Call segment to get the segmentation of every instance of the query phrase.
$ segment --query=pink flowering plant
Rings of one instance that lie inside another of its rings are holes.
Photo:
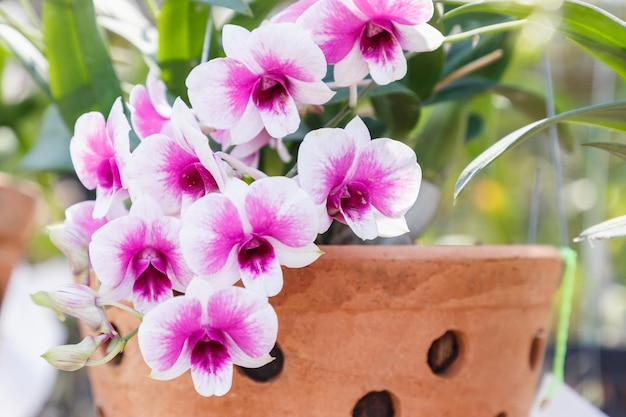
[[[231,15],[226,23],[217,25],[213,3],[201,4],[184,16],[186,23],[203,18],[201,42],[189,35],[189,43],[198,46],[181,68],[171,30],[179,25],[160,25],[156,66],[149,48],[131,29],[108,24],[140,49],[151,64],[146,79],[123,94],[110,62],[98,69],[114,74],[93,81],[104,94],[79,111],[57,89],[51,92],[66,121],[74,125],[69,150],[76,177],[95,199],[69,206],[63,223],[50,227],[50,238],[66,256],[78,282],[32,296],[37,303],[81,320],[94,332],[77,344],[51,348],[43,357],[60,369],[73,370],[110,361],[135,336],[153,379],[166,380],[181,377],[189,369],[196,392],[204,396],[227,394],[231,386],[234,365],[254,369],[272,361],[270,353],[277,339],[279,320],[270,302],[283,288],[283,268],[303,268],[325,255],[318,244],[344,242],[347,231],[359,242],[404,237],[411,243],[417,232],[409,220],[425,175],[432,182],[444,172],[436,158],[417,163],[420,151],[450,156],[459,144],[446,138],[430,143],[411,140],[423,104],[484,92],[487,86],[462,77],[496,63],[493,58],[476,65],[474,56],[455,58],[457,67],[444,71],[443,64],[453,52],[474,51],[477,34],[502,35],[521,27],[535,9],[502,2],[488,11],[516,17],[467,25],[456,16],[483,11],[479,6],[427,0],[303,0],[255,15],[244,2],[232,0],[229,7],[244,14]],[[119,308],[142,319],[138,328],[128,334],[119,334],[106,316],[108,308]],[[181,5],[167,0],[160,11],[152,10],[156,20],[174,22],[181,17]],[[155,29],[149,23],[133,22],[149,34]],[[52,66],[57,52],[51,39],[49,58]],[[68,74],[56,72],[54,76],[72,77],[73,67],[67,66]],[[95,360],[94,352],[104,348],[107,354]],[[487,157],[506,151],[501,147],[486,153]],[[500,77],[484,72],[484,80]],[[485,164],[465,175],[474,176]],[[507,40],[499,36],[497,48]]]

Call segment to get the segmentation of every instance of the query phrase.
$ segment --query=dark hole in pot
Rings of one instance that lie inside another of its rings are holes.
[[[501,412],[497,414],[496,417],[507,417],[507,413],[505,412]]]
[[[433,342],[428,352],[428,364],[432,372],[437,375],[443,375],[456,360],[459,356],[460,350],[460,346],[456,332],[449,330]]]
[[[107,363],[113,366],[118,366],[121,364],[123,357],[123,350],[122,350]],[[109,340],[104,346],[104,351],[107,352],[109,351],[109,344],[112,342]],[[119,334],[119,330],[117,326],[112,322],[111,323],[116,333]]]
[[[539,368],[542,358],[545,347],[546,341],[546,336],[544,330],[538,330],[535,334],[532,340],[531,344],[529,360],[530,368],[533,372]]]
[[[98,405],[95,410],[96,414],[96,417],[106,417],[104,413],[100,407]]]
[[[388,391],[384,390],[385,391],[371,391],[364,396],[358,401],[353,410],[352,417],[391,417],[395,416],[393,402],[391,395]]]
[[[267,382],[278,376],[282,371],[284,363],[284,357],[282,352],[277,343],[275,345],[270,352],[270,356],[275,358],[273,361],[259,368],[249,368],[239,367],[240,371],[249,378],[257,382]]]

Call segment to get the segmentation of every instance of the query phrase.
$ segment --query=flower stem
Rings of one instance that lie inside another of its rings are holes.
[[[124,304],[112,301],[106,301],[101,303],[102,306],[106,306],[115,307],[127,312],[133,315],[141,320],[143,319],[143,314],[142,314],[136,310]]]
[[[519,28],[528,22],[528,19],[521,19],[512,21],[489,25],[470,30],[456,34],[447,36],[444,39],[444,43],[458,43],[475,37],[482,34],[493,33],[497,33]]]

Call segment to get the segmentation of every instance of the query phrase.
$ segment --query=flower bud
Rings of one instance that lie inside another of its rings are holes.
[[[72,371],[77,370],[85,366],[91,355],[105,342],[111,337],[105,333],[98,336],[87,336],[79,344],[55,346],[42,355],[43,358],[56,368],[67,371]]]
[[[81,284],[72,283],[63,285],[55,290],[50,292],[39,292],[31,296],[34,302],[39,305],[53,309],[61,317],[65,314],[75,317],[88,325],[91,329],[105,333],[112,334],[112,327],[107,318],[103,307],[99,306],[98,293],[89,287]]]

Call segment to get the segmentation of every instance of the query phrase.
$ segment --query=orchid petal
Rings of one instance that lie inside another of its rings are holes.
[[[293,78],[289,78],[289,91],[291,95],[296,102],[318,105],[324,104],[334,96],[335,92],[330,89],[327,84],[321,81],[317,82],[304,82]]]
[[[273,17],[272,16],[271,22],[275,23],[286,22],[291,22],[295,23],[300,16],[311,6],[319,0],[300,0],[287,7],[282,10]]]
[[[409,26],[397,24],[394,24],[396,36],[402,48],[402,49],[414,52],[432,51],[440,47],[443,42],[444,38],[443,34],[434,27],[426,23],[415,26]]]
[[[153,134],[161,132],[164,125],[169,122],[169,118],[160,114],[151,101],[147,89],[142,85],[135,85],[132,89],[129,96],[129,107],[131,111],[131,122],[133,128],[141,140]]]
[[[185,211],[182,217],[182,226],[180,236],[182,252],[190,268],[199,275],[210,275],[215,274],[225,267],[231,253],[242,240],[244,236],[243,231],[243,226],[236,207],[228,198],[221,194],[208,194],[195,202]]]
[[[354,46],[347,55],[334,66],[333,74],[336,85],[342,87],[346,87],[355,84],[363,79],[368,75],[369,71],[367,63],[361,54],[361,50],[358,42],[355,42]]]
[[[294,180],[284,177],[269,177],[264,179],[258,180],[251,184],[245,200],[245,210],[254,233],[264,236],[271,236],[288,246],[295,247],[304,246],[314,241],[317,235],[318,224],[313,220],[317,217],[315,208],[308,194],[298,186]]]
[[[89,248],[90,258],[94,271],[103,285],[113,288],[120,286],[124,281],[134,283],[134,278],[130,266],[134,256],[144,248],[147,229],[143,221],[136,217],[128,216],[113,220],[100,228],[93,234],[91,243]],[[126,297],[125,293],[121,298]]]
[[[434,9],[432,0],[353,0],[356,7],[368,17],[373,19],[378,18],[385,18],[406,25],[413,25],[426,22],[431,19]]]
[[[153,309],[145,315],[138,331],[138,342],[144,360],[152,370],[151,376],[156,379],[165,380],[172,379],[184,373],[191,366],[191,351],[188,340],[201,326],[202,307],[198,300],[188,297],[175,297]]]
[[[191,71],[186,80],[188,91],[189,99],[199,118],[205,123],[217,129],[226,129],[235,126],[246,111],[253,87],[259,76],[250,71],[245,65],[238,61],[230,58],[218,58],[198,65]]]
[[[298,157],[299,181],[303,189],[307,191],[316,204],[325,203],[332,190],[343,183],[344,179],[351,174],[357,154],[356,146],[343,129],[333,128],[323,128],[308,133],[299,148]]]
[[[369,191],[372,205],[384,215],[393,218],[403,216],[414,203],[417,197],[421,181],[421,169],[417,163],[414,151],[403,143],[386,138],[373,140],[365,150],[359,155],[358,170],[352,179],[364,183]]]
[[[302,26],[311,33],[316,44],[320,46],[326,58],[328,64],[335,64],[342,60],[350,51],[357,40],[366,21],[362,17],[357,15],[339,0],[321,0],[309,7],[300,17],[297,21],[297,24]]]
[[[272,348],[276,340],[278,327],[278,321],[276,313],[268,302],[267,298],[245,289],[238,287],[227,287],[215,291],[208,300],[207,308],[210,327],[220,330],[229,336],[226,345],[230,351],[233,345],[250,357],[264,357]]]
[[[308,245],[295,248],[287,246],[276,240],[269,237],[268,239],[274,248],[275,252],[280,264],[290,268],[299,268],[307,266],[311,264],[319,258],[324,252],[319,249],[314,243],[309,243]]]
[[[105,119],[99,112],[90,112],[82,115],[77,119],[74,130],[74,135],[70,143],[70,152],[73,165],[77,175],[82,184],[88,189],[95,189],[98,184],[97,172],[101,161],[106,158],[114,157],[113,146],[106,133]]]
[[[404,216],[397,218],[392,218],[381,215],[375,211],[374,214],[376,219],[376,223],[379,237],[394,237],[402,235],[410,232],[406,220]]]
[[[361,54],[368,65],[371,77],[378,85],[385,85],[402,78],[407,74],[407,63],[401,46],[394,34],[387,29],[369,22],[361,37],[360,42]],[[376,35],[369,37],[368,32],[371,26],[375,32],[381,31]]]
[[[342,207],[340,207],[341,212],[346,223],[358,237],[364,240],[368,240],[376,238],[378,235],[378,230],[374,213],[371,207],[366,207],[359,210],[347,210]]]
[[[206,397],[214,395],[221,396],[227,393],[230,389],[232,385],[233,369],[231,358],[225,346],[216,341],[200,341],[193,347],[191,358],[191,374],[194,387],[199,394]]]
[[[266,297],[276,296],[282,288],[283,284],[283,276],[281,267],[273,248],[269,242],[265,242],[264,248],[267,248],[260,254],[253,253],[250,259],[246,257],[242,260],[242,251],[240,251],[239,261],[240,269],[241,279],[246,289],[250,290]]]

